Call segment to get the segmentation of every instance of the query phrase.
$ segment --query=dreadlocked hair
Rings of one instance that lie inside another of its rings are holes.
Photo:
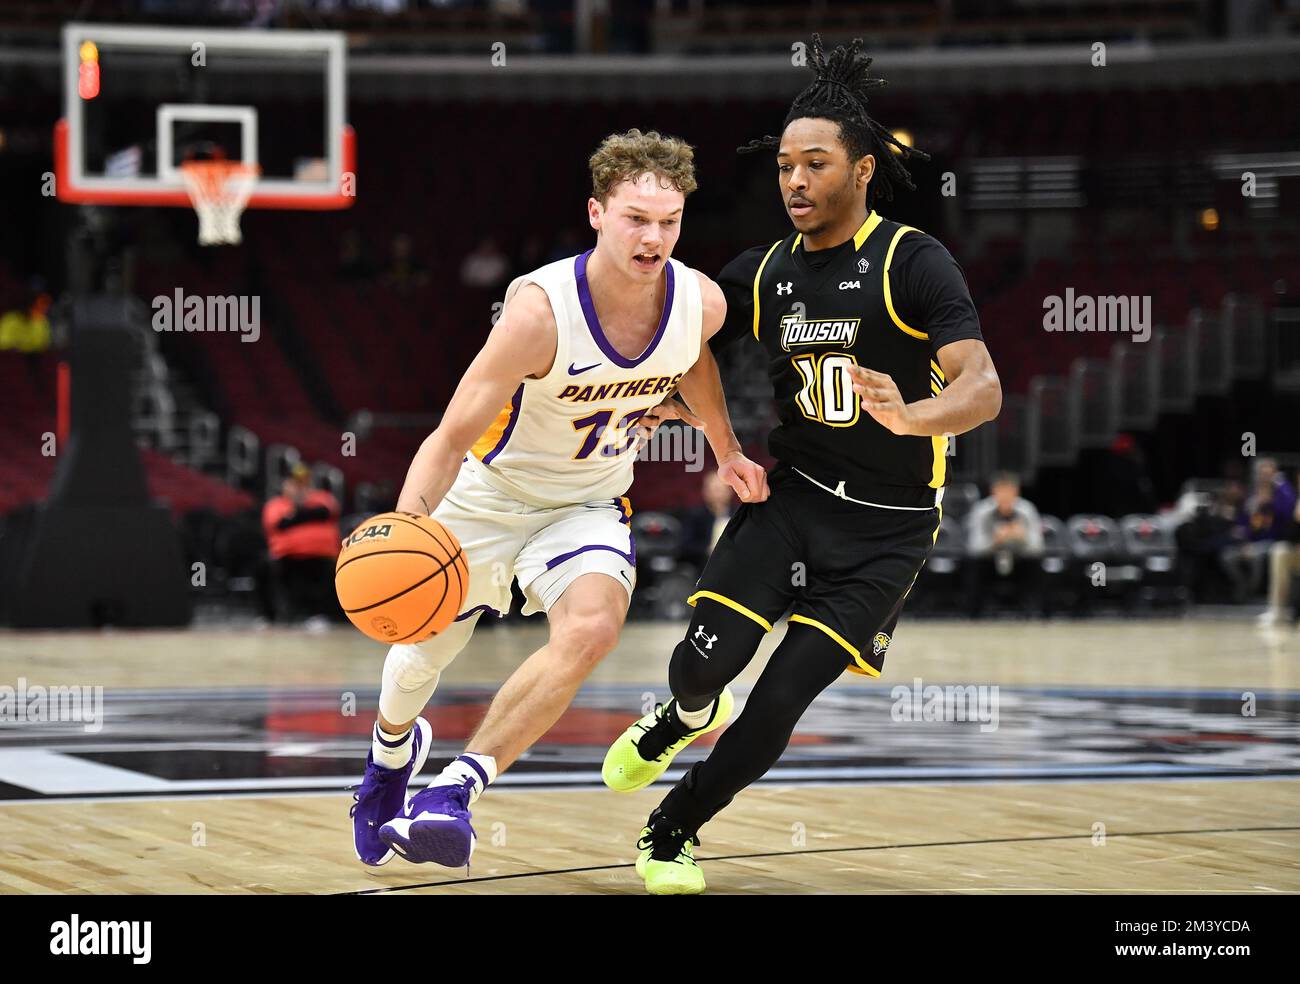
[[[814,79],[794,100],[782,126],[783,131],[793,120],[801,118],[824,118],[837,123],[850,160],[854,162],[869,154],[875,156],[876,168],[867,192],[868,205],[875,199],[892,200],[897,186],[915,191],[915,185],[904,162],[912,157],[928,160],[930,155],[899,142],[888,129],[869,116],[866,107],[870,90],[885,86],[887,80],[870,76],[869,71],[873,58],[862,56],[863,40],[855,37],[848,46],[838,45],[828,55],[824,50],[820,35],[813,33],[811,47]],[[780,137],[768,135],[751,141],[736,150],[741,154],[778,149]]]

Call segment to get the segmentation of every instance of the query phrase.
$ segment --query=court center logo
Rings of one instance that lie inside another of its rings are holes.
[[[786,351],[790,351],[793,346],[833,346],[839,348],[848,348],[854,344],[861,319],[824,319],[804,320],[797,312],[784,316],[781,320],[781,346]]]
[[[260,337],[260,295],[188,295],[178,286],[171,295],[158,295],[153,298],[151,304],[153,311],[152,326],[155,332],[228,332],[241,334],[241,342],[256,342]]]

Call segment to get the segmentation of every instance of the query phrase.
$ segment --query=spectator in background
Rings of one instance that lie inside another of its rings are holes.
[[[1293,509],[1291,525],[1285,537],[1273,543],[1269,552],[1269,582],[1268,587],[1269,607],[1259,619],[1261,626],[1278,625],[1285,621],[1289,610],[1293,621],[1298,614],[1292,601],[1294,578],[1300,574],[1300,500]]]
[[[1116,435],[1108,452],[1098,464],[1092,477],[1094,492],[1092,499],[1097,505],[1097,510],[1106,515],[1117,517],[1133,514],[1154,512],[1157,502],[1148,473],[1146,459],[1132,434],[1121,432]]]
[[[1204,602],[1218,599],[1222,594],[1220,582],[1223,577],[1220,556],[1225,547],[1233,542],[1232,532],[1245,497],[1244,488],[1240,481],[1230,480],[1212,496],[1203,492],[1190,492],[1180,499],[1177,511],[1186,518],[1174,530],[1185,585],[1193,601]]]
[[[569,258],[584,251],[583,241],[577,232],[571,227],[567,227],[560,230],[557,237],[554,241],[546,258],[547,263]]]
[[[1018,603],[1031,613],[1038,610],[1040,558],[1043,552],[1042,523],[1037,509],[1020,495],[1019,479],[1011,473],[1001,472],[992,477],[989,497],[975,504],[967,520],[968,560],[966,566],[967,592],[970,615],[975,619],[981,616],[990,589],[1012,587]]]
[[[414,259],[412,240],[406,233],[399,233],[394,237],[391,246],[389,267],[384,276],[384,284],[402,290],[408,290],[422,286],[428,281],[428,272]]]
[[[0,350],[11,350],[27,354],[38,354],[48,350],[51,342],[51,332],[47,314],[52,302],[49,294],[41,292],[34,297],[26,311],[12,310],[0,317]]]
[[[333,594],[333,567],[340,548],[339,504],[329,491],[311,488],[308,467],[298,462],[284,480],[281,494],[270,499],[264,506],[262,520],[270,555],[277,621],[307,616],[309,628],[324,626],[330,618],[341,615]]]
[[[1238,515],[1232,531],[1232,540],[1221,552],[1220,561],[1233,586],[1233,602],[1241,603],[1258,593],[1262,585],[1265,563],[1273,544],[1288,539],[1297,503],[1296,488],[1279,472],[1275,459],[1261,457],[1256,463],[1251,491]]]
[[[493,239],[489,237],[481,241],[475,249],[465,256],[460,269],[461,282],[466,287],[480,289],[491,289],[499,287],[507,280],[510,270],[510,260]]]
[[[736,500],[732,489],[720,478],[715,470],[708,470],[703,481],[703,504],[688,511],[683,518],[682,559],[702,569],[711,552],[736,509]]]
[[[349,229],[341,238],[337,274],[340,279],[355,282],[368,280],[375,274],[374,266],[364,251],[361,237],[357,230]]]
[[[543,266],[547,262],[544,242],[540,235],[533,233],[527,236],[513,257],[512,265],[514,269],[525,271],[531,271]]]

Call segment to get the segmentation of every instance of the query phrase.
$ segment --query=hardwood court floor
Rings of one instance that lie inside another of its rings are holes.
[[[1300,708],[1300,637],[1289,631],[1260,633],[1246,620],[1095,621],[1038,623],[909,622],[901,629],[880,682],[849,675],[813,709],[787,758],[814,764],[832,783],[756,785],[704,829],[698,851],[713,894],[955,892],[1300,892]],[[659,696],[679,625],[634,625],[596,673],[576,710],[541,743],[534,768],[557,756],[582,775],[587,788],[494,787],[475,808],[479,847],[469,874],[394,860],[382,869],[365,869],[351,854],[346,794],[335,792],[209,795],[199,780],[185,780],[198,793],[95,797],[39,794],[0,801],[0,893],[642,893],[631,867],[635,834],[666,786],[622,797],[593,785],[587,776],[616,724],[648,693]],[[125,708],[168,694],[180,718],[205,705],[220,707],[238,687],[271,698],[294,689],[374,691],[384,650],[348,630],[318,635],[289,632],[0,633],[0,684],[95,685],[129,693]],[[34,753],[49,771],[68,765],[73,790],[78,769],[188,777],[183,768],[220,755],[206,738],[183,748],[126,711],[110,713],[98,746],[0,724],[0,775]],[[1004,722],[976,761],[964,756],[975,732],[925,737],[888,723],[886,691],[919,677],[925,682],[1003,686]],[[459,739],[439,709],[492,687],[544,638],[541,628],[527,624],[481,632],[445,675],[432,719],[453,747]],[[249,742],[258,763],[275,754],[306,770],[311,757],[293,758],[307,717],[276,713],[255,718]],[[355,730],[337,736],[317,789],[329,788],[365,754],[365,739]],[[1058,781],[978,780],[989,761],[1036,767],[1050,760]],[[1112,778],[1065,780],[1076,759],[1113,772]],[[1236,708],[1245,693],[1259,694],[1261,717],[1244,719]],[[869,717],[877,723],[858,740],[843,732]],[[1159,761],[1168,772],[1151,782],[1141,771]],[[761,668],[761,658],[738,681],[743,691]],[[1233,778],[1203,778],[1195,769],[1220,769]],[[285,731],[258,730],[274,716]],[[908,749],[907,769],[888,761]],[[520,779],[546,778],[521,766]],[[922,781],[937,766],[944,781]]]
[[[754,787],[706,829],[698,854],[714,894],[930,892],[1276,893],[1300,891],[1300,799],[1294,781],[1257,781],[805,787]],[[382,869],[366,869],[351,857],[344,796],[9,804],[0,813],[5,828],[0,893],[380,893],[411,894],[557,893],[642,894],[633,869],[633,839],[656,798],[652,791],[622,797],[603,791],[491,791],[475,812],[481,841],[469,874],[395,859]]]

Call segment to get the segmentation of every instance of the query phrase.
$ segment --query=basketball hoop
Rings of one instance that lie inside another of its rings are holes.
[[[179,166],[188,194],[199,219],[199,245],[238,244],[241,240],[239,221],[257,182],[260,171],[259,165],[217,158],[184,161]]]

